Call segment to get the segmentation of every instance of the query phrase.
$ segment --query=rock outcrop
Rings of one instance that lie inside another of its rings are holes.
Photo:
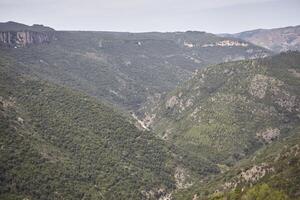
[[[22,47],[26,47],[30,45],[35,44],[50,43],[54,38],[54,33],[53,31],[49,32],[44,32],[28,31],[24,30],[26,31],[6,31],[0,32],[0,44],[4,46],[12,47],[17,48]]]
[[[37,44],[48,43],[52,41],[55,37],[54,38],[55,31],[54,29],[46,26],[35,24],[31,26],[11,21],[11,22],[0,23],[0,45],[3,46],[17,48],[22,47],[26,47],[33,44]]]

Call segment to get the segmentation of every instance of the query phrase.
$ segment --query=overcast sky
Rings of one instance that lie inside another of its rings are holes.
[[[95,30],[118,31],[144,32],[147,31],[177,31],[196,30],[217,33],[231,33],[260,28],[270,28],[294,25],[300,25],[300,0],[21,0],[17,1],[11,0],[0,0],[0,21],[15,21],[31,25],[34,24],[42,24],[50,26],[58,30]]]

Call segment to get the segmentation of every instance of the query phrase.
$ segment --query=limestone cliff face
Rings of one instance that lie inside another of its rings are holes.
[[[38,44],[47,43],[51,42],[54,38],[54,32],[44,32],[26,31],[2,31],[4,32],[0,32],[0,44],[5,46],[18,48],[19,47],[24,47],[28,46],[32,44]]]

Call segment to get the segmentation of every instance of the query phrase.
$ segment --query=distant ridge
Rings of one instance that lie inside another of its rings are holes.
[[[5,30],[20,30],[27,29],[34,30],[38,27],[44,30],[50,30],[46,27],[34,25],[30,26],[13,22],[0,23],[0,46],[15,48],[31,47],[20,51],[9,51],[8,53],[21,62],[28,63],[36,63],[36,73],[43,78],[54,80],[58,83],[63,83],[76,89],[110,102],[124,109],[137,112],[152,97],[174,89],[175,85],[188,79],[195,70],[207,66],[205,65],[235,60],[251,59],[270,55],[271,51],[237,39],[219,37],[213,34],[198,31],[176,32],[163,33],[159,32],[137,33],[94,31],[48,31],[44,32],[28,31],[1,31]],[[23,54],[33,55],[25,58]],[[38,44],[49,44],[42,46]],[[60,67],[52,68],[56,65]]]
[[[7,21],[9,22],[0,22],[0,31],[25,31],[23,30],[32,31],[40,32],[51,31],[55,31],[54,29],[43,25],[37,24],[33,24],[35,25],[29,26],[24,24],[11,21]]]
[[[258,29],[232,34],[219,34],[219,36],[225,37],[229,37],[238,38],[266,48],[273,51],[278,52],[280,52],[290,50],[300,50],[300,25],[296,26],[291,26],[279,28],[269,29]]]

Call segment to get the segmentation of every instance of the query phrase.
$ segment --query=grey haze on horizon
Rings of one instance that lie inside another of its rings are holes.
[[[296,25],[300,25],[300,0],[84,0],[24,0],[20,1],[0,0],[0,22],[14,21],[31,25],[34,24],[43,24],[54,28],[58,30],[79,30],[112,31],[144,32],[153,31],[179,31],[196,30],[217,33],[234,33],[253,29],[264,28],[275,28]]]

